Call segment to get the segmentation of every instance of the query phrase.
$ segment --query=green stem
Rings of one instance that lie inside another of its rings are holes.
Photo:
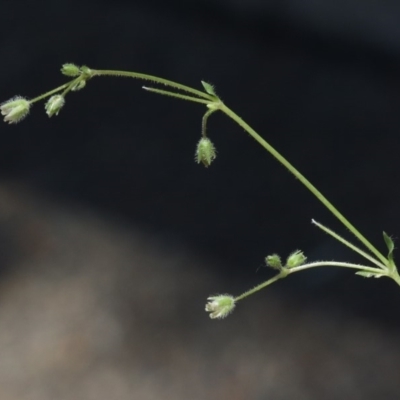
[[[283,271],[276,275],[272,278],[262,283],[251,289],[236,297],[234,300],[236,302],[245,298],[268,286],[273,283],[280,279],[281,279],[287,276],[287,272],[285,270],[281,270]]]
[[[124,71],[106,70],[98,70],[90,69],[90,77],[99,76],[112,76],[127,77],[149,81],[161,84],[175,88],[175,89],[184,91],[208,100],[215,101],[215,97],[196,89],[194,89],[185,85],[165,79],[158,77],[146,74],[141,73]]]
[[[368,254],[339,235],[330,229],[319,223],[313,219],[312,218],[312,223],[325,232],[343,244],[348,247],[379,267],[387,271],[388,269],[386,266]]]
[[[278,152],[242,119],[215,96],[209,94],[182,84],[158,77],[146,74],[135,72],[112,70],[95,70],[86,67],[85,73],[72,81],[61,86],[31,100],[32,103],[49,96],[63,89],[70,90],[73,83],[78,82],[82,79],[88,79],[97,76],[112,76],[127,77],[149,81],[165,85],[191,94],[197,97],[187,96],[180,94],[153,88],[144,88],[146,89],[161,94],[177,97],[182,99],[206,104],[212,111],[207,112],[203,118],[203,134],[206,121],[209,115],[214,111],[218,109],[223,112],[240,126],[285,167],[313,193],[334,216],[357,237],[364,246],[368,249],[386,266],[389,262],[328,200],[315,186]],[[348,246],[348,242],[343,240],[340,241]]]
[[[150,87],[143,86],[142,88],[147,91],[152,92],[159,94],[177,98],[188,101],[190,101],[205,104],[207,104],[206,105],[210,103],[210,100],[201,99],[190,96],[185,95],[178,93],[164,90]]]
[[[386,265],[389,262],[349,221],[348,221],[318,189],[287,160],[267,142],[252,128],[242,119],[224,104],[220,102],[219,109],[239,125],[286,168],[322,203],[340,222],[356,236],[360,242],[376,256],[380,260]]]
[[[207,137],[207,123],[208,119],[212,113],[213,114],[216,110],[217,112],[217,109],[209,109],[204,115],[202,119],[202,135],[203,137]]]
[[[370,267],[358,264],[344,262],[328,261],[320,261],[316,262],[313,262],[289,269],[287,268],[282,269],[280,273],[276,275],[272,278],[260,284],[238,296],[235,298],[235,302],[243,299],[261,290],[275,282],[280,279],[284,278],[290,274],[306,270],[312,268],[328,266],[333,267],[341,267],[355,269],[375,274],[384,275],[389,277],[393,279],[400,285],[400,277],[397,273],[397,277],[384,271],[380,268]]]
[[[288,274],[306,270],[311,268],[328,266],[335,267],[341,267],[361,270],[362,271],[386,275],[388,271],[384,271],[380,268],[370,267],[359,264],[345,262],[329,261],[319,261],[305,264],[292,268],[288,270]]]
[[[79,81],[80,79],[81,81],[81,77],[79,77],[75,79],[52,90],[45,93],[30,100],[31,103],[33,103],[37,102],[58,92],[64,89],[68,89],[68,87],[72,86],[74,83]]]

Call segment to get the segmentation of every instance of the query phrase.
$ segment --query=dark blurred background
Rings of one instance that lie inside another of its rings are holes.
[[[328,0],[320,3],[309,0],[274,1],[270,0],[124,1],[3,1],[0,14],[1,46],[0,88],[3,101],[17,94],[32,98],[65,82],[58,69],[65,61],[100,69],[132,70],[152,74],[200,88],[200,79],[213,83],[223,100],[312,181],[369,239],[385,252],[382,229],[396,238],[400,231],[400,189],[398,181],[400,138],[400,5],[394,1]],[[162,248],[186,249],[193,256],[214,260],[201,266],[202,272],[219,278],[225,287],[210,286],[209,290],[244,290],[272,275],[262,266],[265,255],[276,252],[284,256],[296,249],[302,249],[311,260],[329,259],[363,262],[309,223],[314,218],[356,242],[310,193],[237,126],[221,114],[210,117],[208,131],[219,152],[217,159],[208,170],[193,162],[204,107],[141,91],[141,82],[120,78],[95,78],[81,92],[69,94],[60,116],[48,119],[41,104],[35,104],[29,117],[16,126],[1,125],[0,174],[6,193],[40,193],[39,198],[79,210],[100,219],[107,218],[146,237],[154,237]],[[399,304],[400,292],[392,281],[359,279],[350,271],[321,269],[294,276],[276,285],[272,292],[291,307],[295,304],[308,312],[336,314],[337,321],[359,319],[388,334],[400,333]],[[15,275],[18,254],[9,235],[16,217],[24,213],[17,208],[2,229],[3,261],[0,266],[4,281]],[[290,399],[278,392],[260,392],[255,398]],[[376,398],[395,398],[394,392],[385,391],[377,384]],[[161,274],[169,274],[168,264],[160,254]],[[295,392],[296,399],[322,398]],[[47,206],[35,200],[45,219]],[[251,304],[265,301],[260,294]],[[340,398],[344,392],[323,398]]]

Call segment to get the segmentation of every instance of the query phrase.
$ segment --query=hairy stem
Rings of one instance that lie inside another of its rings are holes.
[[[208,100],[215,101],[215,97],[201,91],[173,81],[150,75],[141,73],[124,71],[106,70],[98,70],[90,69],[91,75],[92,77],[97,76],[113,76],[126,77],[149,81],[161,84],[167,86],[172,87],[178,90],[184,91]]]
[[[319,223],[313,219],[312,218],[312,223],[325,232],[355,252],[356,252],[369,261],[373,263],[379,267],[385,270],[388,270],[387,266],[383,264],[348,241],[330,229]]]
[[[285,167],[334,215],[340,222],[356,236],[358,240],[378,258],[383,264],[387,265],[388,261],[353,225],[347,220],[319,190],[286,159],[267,142],[251,127],[241,118],[224,104],[220,103],[219,109],[244,129],[248,133],[265,149]]]
[[[400,286],[400,278],[397,274],[398,279],[379,268],[370,267],[358,264],[344,262],[328,261],[318,261],[316,262],[308,263],[297,267],[291,268],[284,268],[276,275],[270,279],[260,284],[238,296],[235,298],[235,302],[243,299],[261,290],[275,282],[293,273],[303,271],[311,268],[331,266],[329,267],[341,267],[355,269],[359,271],[363,271],[375,274],[384,275],[390,277],[396,281]]]

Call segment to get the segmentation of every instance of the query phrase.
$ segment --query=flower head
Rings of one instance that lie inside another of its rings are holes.
[[[19,96],[15,96],[15,97],[4,102],[0,106],[1,114],[4,115],[4,121],[10,123],[18,123],[28,115],[30,109],[31,103],[23,97]]]
[[[204,163],[202,164],[207,168],[216,157],[216,150],[214,145],[210,140],[210,139],[206,137],[202,137],[198,143],[197,146],[195,156],[195,161],[198,163]]]
[[[233,310],[235,306],[235,300],[233,296],[225,294],[225,295],[210,296],[207,300],[209,300],[206,305],[205,310],[210,313],[210,319],[220,319],[224,318],[230,314]]]
[[[65,104],[65,100],[64,96],[57,94],[59,95],[54,95],[50,97],[48,101],[46,102],[45,107],[46,112],[49,117],[55,115],[57,116],[59,112],[64,105]]]

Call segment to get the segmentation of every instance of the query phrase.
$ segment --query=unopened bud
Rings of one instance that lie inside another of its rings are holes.
[[[72,84],[71,91],[77,91],[83,89],[86,85],[86,80],[82,79],[84,80],[81,80],[73,85]]]
[[[277,254],[273,254],[268,256],[265,258],[266,265],[270,267],[277,270],[281,270],[282,269],[282,265],[280,256]]]
[[[65,102],[64,96],[60,95],[54,95],[49,98],[45,105],[45,109],[48,116],[51,117],[56,114],[56,117],[63,106],[64,106]]]
[[[2,103],[0,106],[1,113],[4,117],[4,121],[10,123],[10,124],[19,122],[27,116],[29,112],[31,104],[28,100],[20,96],[17,96],[13,98]]]
[[[198,143],[197,146],[195,156],[195,161],[198,163],[202,163],[207,168],[216,157],[216,150],[214,145],[210,140],[210,139],[206,137],[202,137]]]
[[[302,251],[298,250],[294,251],[296,252],[291,253],[287,259],[286,266],[288,268],[293,268],[301,265],[304,264],[307,259],[307,258]]]
[[[63,64],[61,70],[62,74],[68,76],[72,77],[79,76],[81,73],[80,68],[74,64],[70,63],[65,63],[67,64]]]
[[[81,73],[87,77],[91,77],[92,75],[92,71],[89,67],[85,66],[82,66],[80,69]]]
[[[206,304],[205,310],[210,313],[210,319],[222,319],[229,315],[233,310],[235,306],[235,301],[232,295],[223,295],[211,296],[206,299],[210,301]]]

